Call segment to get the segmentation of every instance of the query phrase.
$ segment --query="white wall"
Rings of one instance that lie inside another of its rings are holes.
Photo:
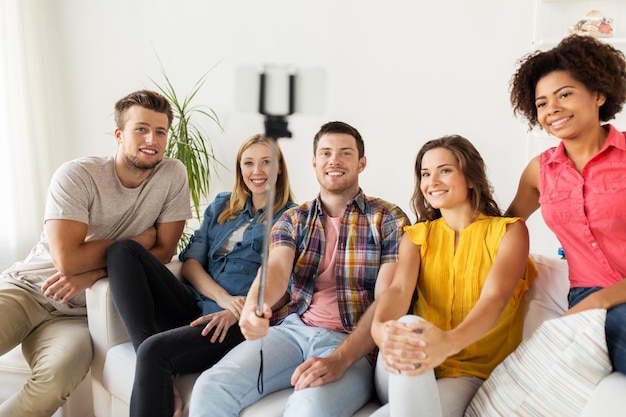
[[[368,166],[360,179],[365,192],[399,203],[409,214],[409,200],[414,186],[413,165],[416,152],[425,141],[449,133],[460,133],[473,141],[485,159],[501,207],[506,208],[515,193],[518,178],[529,157],[525,124],[513,117],[508,99],[508,83],[517,59],[531,50],[534,9],[533,1],[505,0],[444,0],[424,1],[323,0],[312,2],[288,0],[235,0],[227,1],[181,0],[26,0],[42,30],[38,45],[47,49],[32,51],[49,70],[42,97],[55,124],[42,139],[59,142],[58,152],[51,156],[55,166],[64,160],[86,154],[106,154],[114,152],[112,109],[114,102],[126,93],[152,85],[151,78],[162,82],[157,55],[180,93],[187,92],[201,75],[214,66],[197,102],[213,107],[222,119],[226,134],[212,130],[214,147],[225,164],[232,168],[237,147],[246,137],[263,130],[261,115],[236,111],[234,104],[234,71],[240,64],[291,63],[302,67],[321,66],[327,71],[326,111],[320,115],[294,115],[289,119],[293,139],[281,139],[296,196],[300,201],[314,197],[318,189],[310,164],[312,153],[312,137],[321,124],[330,120],[344,120],[359,129],[365,140]],[[537,213],[530,220],[533,250],[554,255],[558,246]],[[232,188],[232,173],[224,170],[212,183],[212,193]]]

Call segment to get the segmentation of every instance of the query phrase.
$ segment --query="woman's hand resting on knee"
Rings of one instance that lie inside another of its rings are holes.
[[[405,323],[391,319],[383,324],[383,342],[381,346],[381,353],[385,369],[394,374],[418,375],[441,364],[449,356],[456,353],[449,334],[430,323],[422,320],[411,323]]]

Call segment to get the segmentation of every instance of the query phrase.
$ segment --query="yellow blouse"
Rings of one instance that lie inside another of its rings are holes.
[[[473,223],[460,232],[456,253],[454,249],[455,233],[442,218],[432,221],[421,222],[404,228],[412,242],[421,246],[421,263],[417,285],[417,299],[413,305],[413,313],[436,325],[443,330],[453,329],[461,323],[478,301],[485,280],[496,255],[500,242],[506,231],[507,225],[524,219],[505,217],[492,217],[481,214]],[[529,257],[525,275],[518,283],[511,298],[507,304],[495,326],[479,340],[444,361],[435,371],[437,377],[475,376],[486,379],[495,367],[518,346],[522,337],[524,308],[523,296],[536,274],[536,269]]]

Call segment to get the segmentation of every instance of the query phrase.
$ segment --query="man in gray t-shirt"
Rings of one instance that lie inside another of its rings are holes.
[[[48,192],[43,231],[40,240],[24,261],[18,262],[0,274],[0,310],[4,318],[0,323],[0,355],[20,344],[34,374],[21,390],[0,405],[0,417],[32,416],[51,416],[86,375],[92,360],[93,352],[86,319],[85,289],[106,275],[106,255],[108,247],[117,240],[134,239],[166,264],[174,253],[186,221],[191,215],[186,169],[180,161],[164,157],[168,131],[173,117],[170,103],[158,93],[142,90],[120,99],[115,106],[115,138],[119,145],[116,155],[108,157],[85,157],[65,163],[53,175]]]

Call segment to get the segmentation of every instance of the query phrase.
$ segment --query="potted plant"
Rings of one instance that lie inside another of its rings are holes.
[[[171,102],[174,116],[169,133],[168,143],[165,155],[172,158],[177,158],[186,166],[192,206],[195,216],[199,221],[201,217],[200,206],[208,195],[211,176],[216,173],[217,165],[224,166],[215,156],[210,138],[200,123],[203,118],[223,130],[220,121],[215,111],[208,106],[193,104],[193,100],[203,85],[210,70],[197,81],[187,96],[181,99],[161,64],[161,72],[164,78],[164,83],[160,84],[151,79],[158,90]],[[191,233],[185,229],[178,246],[179,250],[185,247],[191,237]]]

